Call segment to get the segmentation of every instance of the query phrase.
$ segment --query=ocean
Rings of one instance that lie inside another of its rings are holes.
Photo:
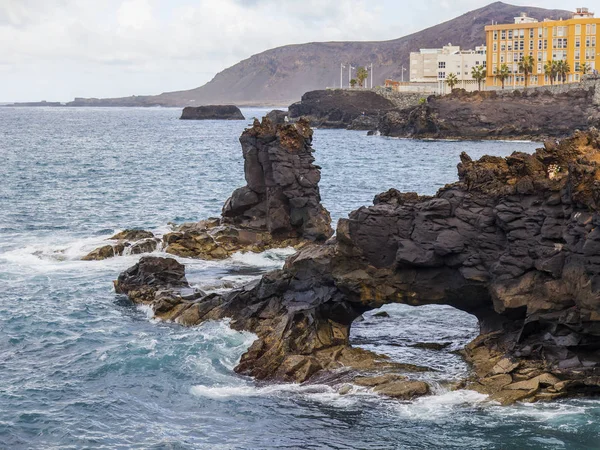
[[[140,255],[88,262],[79,259],[114,233],[125,228],[141,228],[163,234],[171,225],[216,216],[232,190],[245,184],[239,135],[252,119],[266,114],[266,109],[243,109],[248,121],[179,121],[179,108],[0,108],[0,449],[272,449],[600,449],[600,400],[582,399],[502,407],[471,391],[451,391],[449,385],[465,376],[470,369],[455,352],[478,334],[475,318],[447,307],[384,306],[390,318],[378,318],[369,313],[352,328],[352,343],[388,355],[396,361],[427,366],[434,370],[420,375],[433,385],[433,394],[410,402],[391,401],[363,389],[341,396],[330,386],[257,383],[232,371],[253,338],[252,334],[232,331],[225,322],[211,322],[192,329],[151,319],[148,311],[113,293],[112,280],[138,260]],[[457,179],[456,165],[463,150],[474,158],[487,154],[505,156],[515,151],[532,152],[539,145],[526,142],[476,142],[416,141],[366,136],[365,132],[316,129],[314,139],[316,163],[322,167],[321,195],[335,222],[389,188],[428,194]],[[186,264],[190,283],[210,291],[238,286],[282,265],[293,250],[283,249],[257,254],[238,254],[225,261],[213,262],[179,259]],[[416,348],[414,343],[447,343],[443,350]]]

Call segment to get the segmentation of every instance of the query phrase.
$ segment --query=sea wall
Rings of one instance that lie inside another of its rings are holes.
[[[575,83],[557,84],[546,86],[532,86],[525,88],[521,87],[517,88],[513,88],[512,86],[506,86],[504,90],[499,87],[491,87],[486,90],[493,91],[501,98],[513,96],[515,91],[519,91],[524,97],[536,96],[542,92],[546,92],[554,95],[567,94],[574,91],[583,90],[593,91],[594,95],[592,101],[594,105],[600,106],[600,77],[595,77],[590,75],[583,78],[581,82]]]
[[[393,102],[396,107],[400,109],[404,109],[417,106],[421,103],[426,100],[429,94],[420,93],[400,92],[393,91],[382,87],[376,87],[373,91],[379,95]]]

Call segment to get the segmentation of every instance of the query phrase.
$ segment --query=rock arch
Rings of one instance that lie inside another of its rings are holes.
[[[257,378],[304,382],[345,367],[358,372],[366,370],[393,370],[398,367],[381,356],[349,346],[349,333],[352,322],[366,311],[391,303],[449,305],[477,316],[482,334],[465,349],[465,356],[474,366],[474,376],[464,384],[506,402],[555,398],[568,395],[600,391],[600,234],[598,208],[600,200],[600,134],[594,130],[557,143],[549,142],[533,155],[515,153],[507,158],[485,157],[475,162],[463,153],[458,169],[460,181],[442,188],[433,198],[391,190],[376,197],[373,206],[360,208],[338,223],[336,238],[322,245],[308,246],[286,261],[284,269],[267,274],[255,284],[221,295],[189,297],[172,288],[186,286],[183,266],[170,259],[144,258],[115,282],[117,292],[126,293],[134,301],[152,304],[157,316],[191,326],[208,319],[232,318],[231,327],[255,332],[258,337],[235,370]],[[157,279],[155,274],[166,274],[168,279]]]

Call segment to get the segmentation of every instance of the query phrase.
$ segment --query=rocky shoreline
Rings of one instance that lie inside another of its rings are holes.
[[[115,280],[115,290],[137,303],[150,305],[156,317],[189,326],[229,317],[233,329],[251,331],[258,336],[236,367],[236,372],[263,380],[299,382],[355,383],[396,398],[407,399],[429,393],[429,386],[406,375],[424,368],[390,362],[386,357],[349,345],[350,324],[365,312],[389,303],[450,305],[477,317],[481,335],[464,349],[464,356],[473,368],[473,375],[459,386],[482,392],[504,404],[600,393],[600,263],[597,259],[600,198],[596,180],[600,179],[600,133],[592,129],[559,142],[549,141],[533,155],[515,153],[508,158],[484,157],[474,162],[464,153],[458,168],[459,182],[444,187],[433,198],[391,190],[376,197],[373,206],[360,208],[338,223],[336,237],[324,243],[308,245],[287,260],[283,269],[269,273],[256,282],[223,294],[205,294],[191,289],[185,277],[185,267],[173,259],[145,257]],[[253,134],[272,125],[255,123]],[[299,134],[310,135],[307,123]]]
[[[559,139],[569,137],[574,130],[585,130],[591,127],[600,127],[600,80],[589,76],[580,83],[542,87],[531,87],[525,90],[487,91],[468,92],[457,88],[450,95],[422,97],[418,94],[363,90],[329,90],[306,92],[301,101],[289,106],[289,115],[292,120],[307,116],[312,126],[323,128],[338,128],[358,130],[368,130],[371,135],[375,134],[391,137],[419,139],[486,140],[526,140],[542,142],[547,139]]]

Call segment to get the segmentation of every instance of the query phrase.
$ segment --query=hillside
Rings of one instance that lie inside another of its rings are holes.
[[[192,90],[165,93],[155,96],[139,96],[116,99],[77,99],[71,106],[91,104],[109,106],[150,106],[154,105],[175,106],[228,103],[239,105],[287,105],[298,100],[305,92],[339,85],[340,63],[351,61],[354,66],[374,63],[374,84],[382,84],[386,78],[400,79],[402,65],[409,68],[409,53],[424,48],[440,47],[448,43],[459,45],[464,48],[472,48],[485,42],[484,27],[494,21],[510,23],[522,11],[539,20],[546,18],[569,18],[569,11],[508,5],[497,1],[487,6],[467,13],[454,19],[407,36],[394,40],[378,42],[331,42],[290,45],[269,50],[253,56],[219,73],[207,84]]]

